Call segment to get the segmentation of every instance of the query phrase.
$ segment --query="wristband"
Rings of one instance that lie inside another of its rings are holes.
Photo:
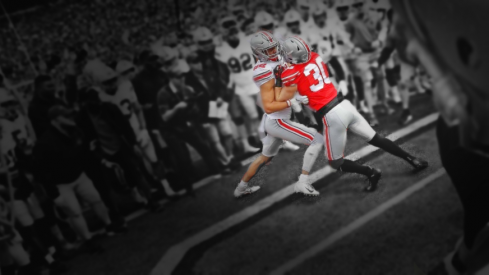
[[[282,85],[282,79],[280,78],[276,78],[275,81],[275,87],[280,87],[281,89]]]
[[[289,108],[291,105],[291,104],[290,100],[287,100],[286,102]]]

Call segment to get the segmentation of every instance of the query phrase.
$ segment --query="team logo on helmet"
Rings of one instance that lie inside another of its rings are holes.
[[[309,46],[303,39],[298,36],[292,36],[287,38],[284,42],[284,59],[288,62],[294,64],[300,64],[305,63],[309,61],[311,57],[311,50]]]

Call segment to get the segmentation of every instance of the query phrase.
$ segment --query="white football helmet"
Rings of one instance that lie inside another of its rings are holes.
[[[298,36],[288,36],[283,43],[283,55],[286,62],[293,64],[301,64],[309,61],[311,57],[311,51],[310,47],[303,39]]]
[[[263,62],[272,61],[278,61],[279,57],[282,53],[282,49],[281,45],[277,39],[269,32],[265,31],[259,31],[253,35],[250,41],[250,45],[252,49],[253,56],[259,60]],[[275,52],[270,53],[270,49],[276,48]]]

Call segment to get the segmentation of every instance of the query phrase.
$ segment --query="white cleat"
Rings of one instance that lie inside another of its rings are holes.
[[[301,193],[307,196],[318,196],[320,193],[310,184],[306,181],[301,181],[299,180],[294,186],[294,192],[297,193]]]
[[[252,186],[244,188],[237,186],[234,192],[234,196],[237,198],[239,198],[246,195],[250,195],[250,194],[254,193],[260,189],[260,186]]]
[[[285,139],[282,145],[282,149],[290,151],[295,151],[301,148],[299,146],[292,143],[288,141],[285,141]]]

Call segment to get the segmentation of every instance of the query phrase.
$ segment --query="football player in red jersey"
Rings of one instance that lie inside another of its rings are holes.
[[[323,123],[323,134],[325,139],[326,155],[332,167],[345,172],[352,172],[362,174],[368,177],[369,182],[364,191],[374,191],[381,176],[381,170],[358,164],[344,158],[344,151],[348,129],[360,136],[370,144],[403,159],[417,169],[425,169],[429,164],[425,161],[414,157],[403,150],[392,141],[377,134],[368,123],[358,112],[348,100],[340,101],[337,97],[337,91],[329,78],[326,65],[318,54],[311,51],[309,46],[300,36],[289,36],[283,43],[284,50],[283,54],[285,61],[291,65],[287,68],[279,67],[274,69],[275,77],[281,77],[284,86],[295,86],[300,94],[309,98],[309,107],[315,111],[318,123]],[[279,95],[277,101],[282,100]]]

